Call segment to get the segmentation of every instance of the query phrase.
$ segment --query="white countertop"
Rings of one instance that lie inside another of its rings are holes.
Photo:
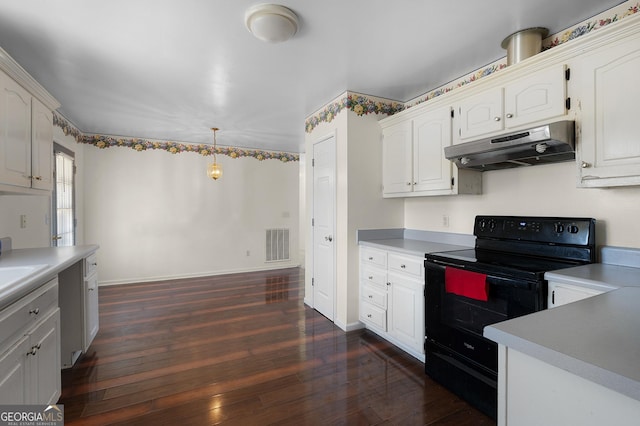
[[[625,287],[555,308],[513,319],[486,327],[484,331],[484,336],[496,342],[620,393],[635,399],[640,400],[640,300],[640,287]]]
[[[594,263],[545,273],[545,279],[549,281],[553,281],[561,283],[572,284],[607,291],[624,287],[640,287],[640,268],[598,263]]]
[[[10,285],[0,286],[0,310],[18,300],[49,280],[54,278],[58,273],[94,252],[100,247],[96,245],[82,245],[84,246],[60,247],[12,250],[0,253],[0,268],[9,267],[16,267],[38,265],[46,265],[45,267],[21,280]]]
[[[545,279],[558,283],[571,284],[607,292],[582,300],[489,326],[484,329],[484,336],[498,343],[526,354],[640,401],[640,332],[640,268],[610,264],[596,263],[544,273]]]
[[[447,251],[451,251],[468,249],[473,247],[464,246],[435,242],[400,238],[398,239],[362,240],[358,243],[361,245],[387,250],[392,250],[411,255],[423,256],[428,253],[433,253]]]

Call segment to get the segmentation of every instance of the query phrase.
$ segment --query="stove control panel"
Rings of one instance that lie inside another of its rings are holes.
[[[476,216],[474,228],[474,235],[479,238],[522,241],[530,241],[540,243],[578,245],[584,245],[593,244],[595,236],[595,219],[587,218],[536,217],[496,216]]]

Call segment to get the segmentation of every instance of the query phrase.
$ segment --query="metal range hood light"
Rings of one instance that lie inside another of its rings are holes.
[[[496,170],[524,166],[529,166],[571,160],[575,159],[575,128],[574,121],[561,121],[525,130],[445,147],[445,157],[453,162],[460,168],[483,171]]]

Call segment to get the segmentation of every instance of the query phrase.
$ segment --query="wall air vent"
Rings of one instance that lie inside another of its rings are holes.
[[[289,229],[266,229],[266,262],[286,261],[290,259],[290,234]]]

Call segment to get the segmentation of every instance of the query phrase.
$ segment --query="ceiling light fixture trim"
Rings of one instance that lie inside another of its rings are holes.
[[[297,16],[293,11],[286,7],[274,4],[258,4],[248,8],[245,13],[245,25],[250,32],[257,38],[263,41],[271,43],[277,43],[285,41],[291,38],[297,33],[299,24]]]

